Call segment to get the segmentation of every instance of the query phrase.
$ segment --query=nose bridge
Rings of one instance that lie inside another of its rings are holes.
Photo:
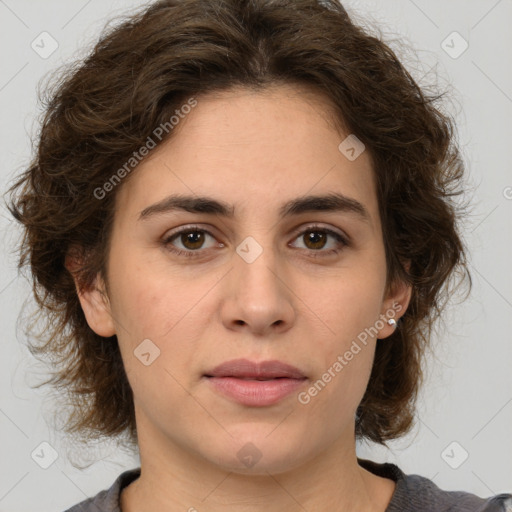
[[[293,307],[287,287],[284,283],[283,268],[280,261],[278,248],[276,248],[271,234],[262,230],[259,234],[246,237],[236,248],[233,260],[233,271],[229,273],[231,282],[229,296],[225,298],[224,319],[230,326],[244,324],[254,331],[264,332],[273,325],[288,329],[293,319]]]
[[[243,292],[244,286],[251,295],[258,294],[258,291],[268,294],[278,294],[280,287],[279,280],[277,275],[278,257],[274,242],[269,234],[262,232],[254,236],[247,236],[236,248],[236,254],[234,259],[236,278]]]

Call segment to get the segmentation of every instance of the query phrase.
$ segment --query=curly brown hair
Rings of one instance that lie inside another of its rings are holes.
[[[146,143],[156,127],[165,123],[185,99],[239,86],[259,90],[281,84],[305,86],[328,98],[340,126],[364,142],[373,162],[386,254],[388,287],[401,280],[413,286],[412,300],[397,329],[385,343],[378,343],[370,380],[356,415],[356,436],[382,444],[407,432],[412,427],[418,390],[422,380],[422,360],[435,323],[452,289],[453,277],[470,278],[459,228],[459,207],[453,197],[461,192],[464,167],[455,140],[453,119],[436,104],[443,94],[426,93],[414,80],[382,38],[371,35],[354,23],[337,0],[163,0],[152,4],[113,27],[107,27],[90,54],[58,76],[53,88],[49,86],[35,157],[10,189],[9,210],[24,227],[19,266],[29,266],[38,309],[46,322],[29,347],[33,354],[51,361],[53,373],[42,385],[51,383],[68,398],[71,407],[63,430],[89,438],[129,433],[129,440],[136,444],[136,426],[132,391],[125,373],[116,337],[104,338],[94,333],[87,323],[79,302],[73,276],[64,266],[69,249],[79,247],[85,262],[79,273],[79,288],[91,287],[96,273],[105,274],[117,186],[99,200],[97,194],[118,168]],[[158,144],[173,136],[169,130]]]

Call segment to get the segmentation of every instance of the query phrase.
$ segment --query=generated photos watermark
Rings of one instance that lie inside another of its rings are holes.
[[[298,402],[306,406],[311,400],[311,398],[317,396],[333,378],[343,370],[356,355],[360,353],[362,349],[361,345],[366,346],[368,342],[369,337],[375,337],[378,333],[386,324],[389,319],[394,318],[396,314],[402,310],[402,305],[395,302],[371,327],[367,327],[357,335],[356,339],[352,340],[350,348],[338,356],[335,362],[322,374],[321,378],[314,383],[305,391],[300,392],[297,396]]]
[[[189,101],[174,111],[176,115],[172,115],[169,120],[159,125],[146,140],[146,141],[138,150],[133,152],[133,156],[128,159],[102,186],[94,189],[94,195],[96,199],[101,200],[105,198],[107,194],[113,190],[122,180],[125,177],[154,149],[164,136],[174,129],[178,125],[180,121],[186,117],[198,103],[196,99],[192,97],[187,100]]]

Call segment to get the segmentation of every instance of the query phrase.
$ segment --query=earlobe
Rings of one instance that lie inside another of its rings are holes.
[[[97,277],[92,287],[86,290],[77,291],[80,302],[89,327],[97,334],[103,337],[110,337],[116,334],[115,327],[111,313],[110,303],[104,289],[103,279]]]
[[[412,286],[404,281],[400,281],[393,286],[383,303],[383,310],[381,313],[381,318],[384,324],[377,337],[381,339],[387,338],[399,328],[399,319],[405,314],[410,302],[412,294]]]
[[[92,284],[85,289],[80,289],[77,278],[77,271],[80,266],[79,260],[82,256],[80,252],[77,248],[72,248],[66,256],[65,266],[72,276],[75,283],[75,288],[83,311],[89,326],[95,333],[103,337],[110,337],[116,334],[115,327],[111,312],[110,302],[107,295],[104,281],[100,274],[97,274]]]

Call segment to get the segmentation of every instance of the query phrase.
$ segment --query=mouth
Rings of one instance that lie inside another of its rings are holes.
[[[277,380],[282,379],[289,379],[289,377],[281,377],[261,378],[242,377],[238,376],[220,376],[215,378],[236,378],[240,380],[261,381]],[[210,375],[205,375],[205,377],[209,377],[210,378],[215,377]],[[302,379],[298,379],[296,380],[300,380]]]
[[[223,363],[204,375],[214,390],[224,397],[243,405],[253,407],[260,407],[274,405],[301,388],[308,379],[300,370],[295,367],[279,361],[267,361],[260,363],[255,363],[245,359],[239,359]]]
[[[245,380],[265,380],[282,379],[286,378],[291,379],[305,379],[306,377],[303,372],[294,366],[280,361],[274,360],[259,362],[255,362],[245,359],[236,359],[230,361],[224,362],[205,374],[204,377],[230,377]]]

